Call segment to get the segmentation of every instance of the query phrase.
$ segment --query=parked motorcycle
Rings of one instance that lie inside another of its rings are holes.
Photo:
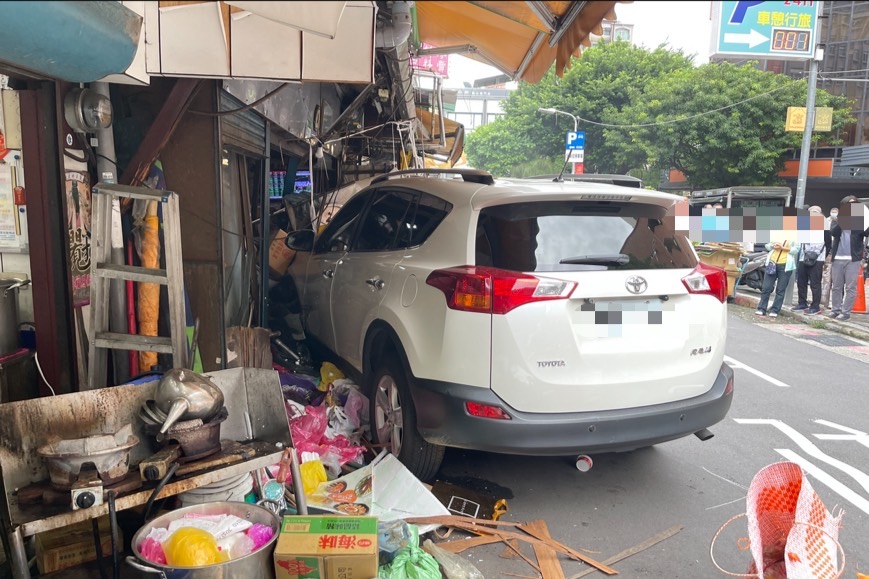
[[[753,289],[760,291],[763,285],[765,264],[767,255],[765,250],[760,252],[751,252],[744,255],[739,258],[740,275],[737,281],[737,286],[747,286]]]

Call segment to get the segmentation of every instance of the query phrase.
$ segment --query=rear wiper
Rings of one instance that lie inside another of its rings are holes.
[[[616,255],[586,255],[567,258],[560,260],[559,264],[609,264],[626,265],[630,260],[629,256],[624,254],[620,254]]]

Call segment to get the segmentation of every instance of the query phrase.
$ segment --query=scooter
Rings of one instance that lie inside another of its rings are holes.
[[[762,252],[752,252],[744,255],[739,258],[740,275],[736,284],[738,286],[744,285],[756,290],[760,291],[763,285],[765,264],[768,253],[764,251]]]

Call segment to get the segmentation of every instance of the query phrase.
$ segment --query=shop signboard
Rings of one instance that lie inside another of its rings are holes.
[[[91,186],[90,177],[86,164],[73,160],[68,155],[65,159],[65,189],[67,213],[67,230],[69,238],[69,256],[74,308],[89,305],[90,295],[91,241]],[[74,151],[83,156],[84,151]]]

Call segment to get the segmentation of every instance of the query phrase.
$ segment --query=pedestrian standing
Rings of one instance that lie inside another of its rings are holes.
[[[831,300],[832,278],[831,274],[832,268],[832,256],[830,250],[825,254],[824,266],[822,276],[822,296],[821,301],[824,308],[829,309],[831,305]],[[829,215],[825,221],[825,241],[831,240],[831,228],[836,223],[838,216],[838,206],[830,210]]]
[[[824,236],[825,241],[821,243],[801,243],[797,264],[797,278],[798,304],[792,311],[802,311],[809,315],[815,315],[820,312],[822,271],[824,267],[826,255],[830,253],[830,237],[825,229]],[[810,217],[815,216],[823,218],[821,207],[813,206],[809,208]],[[812,298],[810,305],[808,301],[808,290],[810,286]]]
[[[831,252],[832,258],[832,287],[831,291],[832,307],[829,318],[847,321],[851,316],[851,312],[856,298],[856,286],[862,263],[865,240],[869,229],[862,221],[863,208],[855,196],[850,195],[843,198],[839,205],[838,218],[831,228],[832,244]],[[858,283],[864,283],[861,278]]]
[[[791,275],[796,268],[796,259],[800,251],[800,245],[794,241],[783,240],[765,244],[768,253],[765,264],[765,272],[760,299],[755,315],[767,316],[774,318],[778,316],[783,304],[785,295]],[[775,290],[775,298],[771,307],[767,313],[768,302],[773,289]]]

